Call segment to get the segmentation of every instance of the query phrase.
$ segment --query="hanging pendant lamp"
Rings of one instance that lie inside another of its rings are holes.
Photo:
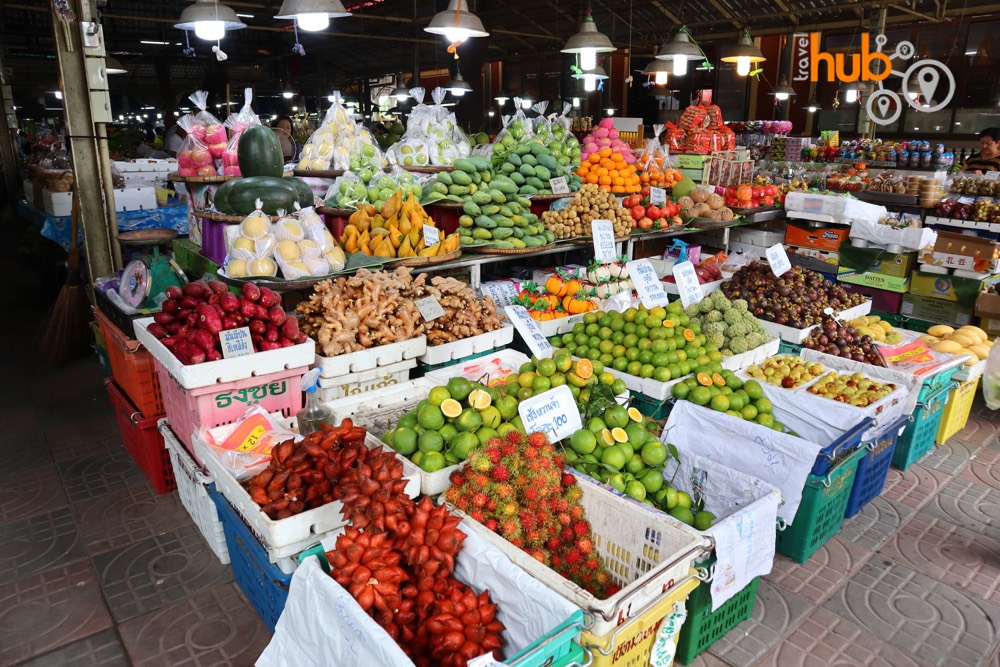
[[[689,60],[704,60],[704,56],[697,44],[693,42],[685,27],[681,27],[670,40],[662,46],[656,58],[662,60],[672,62],[672,70],[675,75],[683,75],[687,73],[687,64]]]
[[[480,19],[470,11],[466,0],[450,0],[448,9],[435,15],[429,24],[423,29],[427,32],[444,36],[451,44],[463,42],[474,37],[485,37],[489,36]]]
[[[791,96],[796,96],[796,91],[788,84],[786,76],[782,76],[778,84],[769,94],[773,95],[777,100],[782,101],[786,100]]]
[[[608,53],[616,50],[609,38],[598,30],[588,6],[587,14],[581,23],[579,31],[568,39],[565,45],[561,50],[562,53],[579,54],[581,69],[586,70],[594,69],[596,65],[596,57],[598,53]]]
[[[193,30],[196,36],[204,40],[213,41],[220,40],[224,37],[227,30],[237,30],[245,28],[246,24],[242,22],[233,9],[223,3],[212,0],[197,0],[183,10],[178,23],[173,27],[183,30]]]
[[[473,90],[470,84],[463,79],[460,70],[458,70],[455,77],[449,81],[445,88],[447,90],[455,97],[461,97]]]
[[[317,31],[326,29],[330,23],[330,19],[334,18],[350,16],[340,0],[284,0],[278,13],[274,18],[296,20],[300,29],[307,31]]]
[[[722,62],[737,63],[737,73],[741,76],[747,76],[751,69],[751,65],[767,60],[760,50],[754,43],[748,30],[745,30],[737,42],[735,46],[729,49],[727,54],[721,58]]]

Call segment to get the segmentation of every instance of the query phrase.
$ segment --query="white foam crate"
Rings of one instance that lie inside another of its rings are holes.
[[[270,562],[281,564],[281,559],[294,556],[317,544],[330,532],[347,525],[341,514],[342,502],[335,501],[284,519],[271,520],[250,497],[247,491],[216,455],[214,449],[198,434],[194,434],[193,441],[196,456],[203,462],[215,481],[216,489],[233,507],[266,549]],[[403,473],[408,482],[405,491],[412,498],[419,496],[419,480],[416,474],[418,470],[409,460],[403,460]],[[210,434],[217,441],[223,440],[234,431],[238,424],[227,424],[211,430]],[[369,434],[365,443],[370,448],[384,446],[377,438]]]
[[[417,363],[416,359],[408,359],[395,364],[377,367],[368,371],[330,378],[320,377],[319,382],[320,398],[324,403],[342,398],[365,394],[400,384],[409,380],[410,370],[416,367]]]
[[[700,285],[702,296],[705,297],[717,290],[723,285],[724,280],[719,280],[707,283],[704,283]],[[679,295],[679,290],[675,282],[665,281],[660,281],[665,293],[672,295]]]
[[[213,480],[211,476],[200,468],[174,434],[165,419],[161,419],[157,425],[164,438],[164,443],[170,457],[180,500],[211,549],[223,564],[231,563],[222,523],[218,515],[218,510],[208,493],[207,487]]]
[[[761,319],[760,322],[767,331],[785,341],[796,344],[800,344],[811,334],[818,324],[805,329],[798,329]],[[872,300],[867,300],[861,304],[835,314],[837,319],[849,321],[867,314],[871,312]]]
[[[530,361],[528,356],[516,350],[505,349],[496,351],[494,354],[486,355],[427,373],[423,379],[436,385],[446,383],[448,379],[460,376],[472,381],[484,381],[484,384],[491,385],[513,373],[517,373],[521,365]]]
[[[594,531],[596,551],[601,554],[622,590],[601,601],[492,531],[452,507],[454,513],[465,516],[465,525],[495,546],[530,575],[575,604],[593,618],[593,625],[587,629],[594,635],[604,637],[668,588],[688,575],[697,561],[711,551],[712,543],[691,528],[673,520],[666,515],[653,513],[634,501],[620,497],[594,484],[580,484],[583,494],[581,503]]]
[[[410,359],[416,359],[427,352],[426,336],[422,335],[417,338],[331,357],[322,356],[317,352],[313,361],[315,366],[321,369],[321,377],[336,377],[373,369],[380,366],[386,366]]]
[[[583,321],[584,314],[576,314],[561,318],[545,321],[536,321],[536,324],[543,335],[547,338],[552,336],[570,332],[575,325]]]
[[[145,318],[135,321],[135,332],[137,338],[155,358],[184,389],[191,389],[209,386],[219,383],[230,382],[273,373],[288,369],[307,367],[311,365],[315,358],[315,342],[309,338],[304,343],[276,350],[257,352],[250,355],[191,365],[185,365],[156,338],[148,332],[149,325],[153,322],[153,318]]]
[[[513,341],[514,331],[513,325],[507,324],[497,330],[436,346],[427,346],[426,352],[417,358],[421,362],[428,365],[436,365],[463,358],[476,354],[488,352],[509,344]]]

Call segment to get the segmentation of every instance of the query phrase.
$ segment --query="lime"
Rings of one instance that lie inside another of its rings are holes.
[[[501,437],[505,436],[509,432],[518,430],[516,426],[511,422],[505,422],[500,424],[497,428],[498,435]]]
[[[606,409],[604,416],[604,420],[610,428],[624,428],[629,424],[630,418],[628,412],[625,407],[619,405],[615,405]]]
[[[528,371],[526,372],[521,372],[518,377],[518,384],[523,388],[530,388],[534,380],[537,375],[534,371]]]
[[[551,387],[551,382],[549,377],[538,375],[533,380],[531,388],[536,394],[548,391]]]
[[[743,389],[744,385],[743,381],[734,374],[730,374],[725,378],[725,382],[727,386],[735,390]]]
[[[690,526],[693,526],[695,517],[691,510],[688,508],[677,506],[667,512],[674,518]]]
[[[636,449],[641,449],[651,437],[648,431],[643,427],[642,423],[633,421],[625,429],[628,442]]]
[[[675,488],[671,487],[667,487],[665,497],[666,503],[666,507],[668,510],[673,508],[677,506],[678,502],[678,492]]]
[[[455,421],[455,425],[459,431],[466,432],[470,432],[475,431],[482,426],[482,417],[480,413],[471,408],[466,408]]]
[[[707,530],[712,524],[717,517],[712,513],[707,511],[700,511],[694,515],[692,524],[695,529],[701,531]]]
[[[450,442],[459,432],[457,428],[451,423],[446,423],[438,432],[442,437],[446,443]]]
[[[634,475],[641,471],[645,470],[645,466],[639,454],[634,454],[628,461],[625,466],[625,471]]]
[[[575,431],[569,438],[569,446],[578,454],[589,454],[597,448],[597,436],[583,427],[579,431]]]
[[[678,400],[683,400],[687,399],[690,390],[687,384],[683,382],[679,382],[672,386],[671,393],[674,398]]]
[[[498,432],[494,429],[484,426],[474,432],[479,441],[480,445],[485,446],[490,439],[499,437]]]
[[[644,500],[646,496],[646,490],[644,486],[641,482],[634,480],[627,482],[624,492],[631,497],[640,501]]]
[[[763,396],[763,389],[757,380],[751,379],[744,382],[743,389],[753,401],[760,400]]]
[[[626,482],[624,478],[621,474],[610,474],[605,481],[613,488],[620,492],[624,492],[626,489]]]
[[[426,452],[438,452],[443,450],[444,444],[444,439],[438,432],[429,430],[420,434],[418,438],[418,447],[420,451]]]
[[[738,411],[742,409],[746,403],[741,394],[734,392],[728,396],[730,403],[730,410]]]
[[[468,380],[462,377],[455,377],[450,379],[447,384],[447,389],[451,398],[460,401],[465,400],[468,396],[472,389],[472,383]]]
[[[444,425],[445,419],[444,415],[440,407],[431,404],[427,404],[420,408],[417,415],[417,421],[419,425],[428,430],[437,431]]]
[[[741,417],[746,420],[751,421],[755,420],[758,414],[757,408],[753,405],[747,405],[742,408],[741,413]]]
[[[496,406],[490,406],[480,412],[483,423],[483,425],[495,430],[498,427],[502,420],[502,415]]]
[[[472,452],[479,448],[480,445],[479,440],[474,433],[467,432],[458,434],[452,442],[450,451],[454,453],[457,458],[461,461],[465,461]]]
[[[403,416],[397,423],[397,427],[408,428],[412,429],[413,427],[417,425],[417,418],[415,413],[411,412]]]
[[[549,358],[540,359],[537,365],[537,373],[542,376],[546,377],[550,377],[555,373],[557,369],[555,361]]]
[[[612,436],[616,443],[621,443],[628,442],[629,438],[628,434],[625,429],[618,427],[614,427],[611,431]]]
[[[439,404],[442,412],[446,418],[453,419],[462,413],[462,406],[460,402],[454,399],[449,397]]]
[[[690,509],[692,505],[692,498],[687,492],[683,491],[677,491],[677,506],[685,508]]]
[[[446,386],[438,386],[431,389],[428,395],[428,400],[433,404],[439,406],[446,400],[452,399],[450,392]]]
[[[518,400],[513,396],[508,395],[500,398],[495,406],[504,420],[509,420],[514,418],[518,413]]]
[[[526,362],[520,366],[518,372],[521,374],[528,372],[534,372],[536,369],[536,364],[532,361],[528,361],[530,362]]]
[[[710,405],[712,409],[722,412],[724,412],[730,409],[730,401],[728,397],[722,393],[712,398]]]
[[[600,462],[617,470],[621,470],[625,465],[628,459],[623,448],[619,445],[610,445],[603,450]]]
[[[395,431],[392,444],[393,449],[404,456],[411,456],[417,449],[417,444],[418,438],[417,433],[410,428],[404,427],[398,427]]]
[[[639,479],[645,488],[647,493],[647,497],[657,493],[662,489],[665,483],[662,473],[658,470],[651,469],[647,469],[645,473],[640,476]]]
[[[627,388],[625,381],[617,378],[611,386],[612,391],[616,396],[626,392]]]
[[[661,466],[666,461],[668,453],[665,444],[655,440],[650,440],[643,445],[641,449],[641,458],[646,465],[653,467]]]
[[[772,403],[767,397],[763,397],[756,400],[754,404],[757,409],[759,413],[763,413],[770,414],[772,411]]]
[[[599,417],[593,417],[588,420],[586,427],[590,432],[597,434],[601,433],[607,426],[603,419]]]
[[[689,396],[690,400],[697,405],[703,406],[708,405],[712,398],[711,390],[708,387],[700,386],[690,391]]]
[[[419,463],[419,467],[426,472],[435,472],[442,469],[446,466],[446,461],[444,457],[440,452],[433,451],[431,452],[426,452]]]
[[[557,372],[565,373],[571,370],[573,363],[572,357],[570,354],[558,353],[551,358],[555,364]]]

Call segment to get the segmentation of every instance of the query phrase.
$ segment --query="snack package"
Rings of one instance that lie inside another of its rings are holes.
[[[222,464],[231,472],[238,481],[243,482],[267,467],[273,446],[290,439],[300,440],[301,436],[278,423],[281,415],[272,416],[259,406],[253,406],[236,422],[232,425],[232,431],[220,441],[215,440],[206,426],[200,427],[198,435],[211,447],[213,452]]]
[[[227,256],[225,266],[226,275],[233,278],[252,277],[274,277],[277,273],[277,265],[274,259],[274,253],[277,241],[274,235],[274,228],[269,217],[260,210],[262,202],[258,200],[256,210],[245,217],[241,224],[227,227]]]
[[[206,144],[197,136],[195,120],[193,116],[189,114],[178,119],[178,126],[187,133],[177,154],[178,166],[178,174],[183,177],[209,177],[219,175],[214,165],[212,156]]]
[[[248,127],[261,124],[259,118],[253,111],[251,105],[253,93],[253,89],[248,87],[245,91],[245,104],[238,113],[230,115],[224,125],[230,131],[231,137],[222,156],[223,170],[224,175],[241,175],[238,160],[238,149],[239,141],[243,131]]]
[[[192,115],[193,123],[189,132],[206,145],[213,158],[221,158],[227,147],[228,140],[225,125],[207,110],[208,91],[197,91],[188,97],[200,111]]]

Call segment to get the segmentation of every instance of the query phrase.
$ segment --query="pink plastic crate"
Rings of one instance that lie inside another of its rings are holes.
[[[194,389],[185,389],[172,377],[164,366],[157,361],[156,367],[160,382],[166,417],[172,430],[188,449],[193,452],[192,433],[201,426],[210,428],[234,422],[243,416],[248,408],[258,405],[269,412],[280,412],[286,417],[292,416],[303,408],[303,395],[300,380],[309,367],[302,367]]]

